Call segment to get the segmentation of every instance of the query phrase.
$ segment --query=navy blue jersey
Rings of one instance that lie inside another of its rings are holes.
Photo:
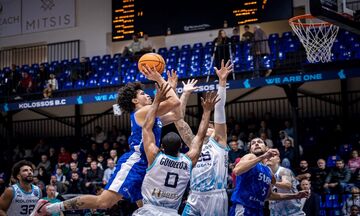
[[[142,141],[142,127],[137,124],[135,120],[135,112],[130,113],[131,129],[131,134],[128,139],[129,147],[130,145],[130,150],[135,151],[140,151],[142,158],[146,158]],[[155,118],[155,122],[154,124],[153,131],[155,138],[156,144],[159,148],[160,147],[160,143],[161,135],[162,124],[159,118]]]
[[[261,163],[257,163],[255,167],[244,173],[236,177],[236,187],[232,195],[231,200],[233,203],[242,205],[245,207],[262,209],[264,205],[264,202],[267,197],[271,185],[272,175],[271,170],[266,166]]]

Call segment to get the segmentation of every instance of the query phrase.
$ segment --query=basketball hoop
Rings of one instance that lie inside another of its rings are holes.
[[[331,49],[337,35],[339,28],[338,26],[318,19],[309,14],[297,16],[289,19],[289,23],[296,35],[298,36],[306,51],[307,56],[307,60],[311,63],[316,63],[321,62],[323,63],[331,61]]]

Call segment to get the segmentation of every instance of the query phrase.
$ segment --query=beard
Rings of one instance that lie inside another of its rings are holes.
[[[266,152],[261,150],[259,151],[257,151],[251,152],[258,157],[264,154]]]
[[[31,176],[27,176],[29,177],[26,177],[22,180],[27,183],[32,183],[33,181],[33,177]]]

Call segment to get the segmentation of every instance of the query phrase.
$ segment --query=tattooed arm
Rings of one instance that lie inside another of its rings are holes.
[[[288,169],[283,169],[280,173],[281,179],[282,180],[278,182],[278,180],[275,184],[275,186],[280,188],[283,189],[291,190],[292,186],[292,174],[290,170]]]

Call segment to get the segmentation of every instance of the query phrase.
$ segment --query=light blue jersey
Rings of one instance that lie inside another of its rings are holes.
[[[41,191],[39,187],[32,184],[31,183],[32,190],[31,192],[27,192],[23,190],[19,184],[15,184],[11,186],[13,189],[13,197],[9,208],[7,212],[7,215],[21,216],[22,215],[30,215],[34,209],[36,204],[41,197]]]
[[[192,172],[190,183],[190,187],[191,191],[203,192],[222,189],[226,189],[227,185],[228,171],[228,153],[229,149],[222,146],[217,142],[214,138],[210,137],[208,142],[203,145],[201,153],[197,163]]]
[[[272,173],[269,167],[266,166],[261,163],[257,163],[255,167],[244,173],[236,177],[236,187],[232,195],[231,200],[234,204],[240,204],[246,208],[257,209],[262,209],[264,205],[265,199],[267,198],[271,184],[272,177]]]

